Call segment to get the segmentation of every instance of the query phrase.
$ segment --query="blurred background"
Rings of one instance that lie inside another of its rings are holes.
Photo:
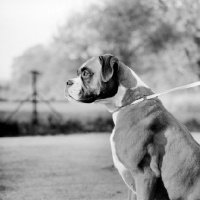
[[[91,57],[107,53],[113,54],[137,73],[141,78],[148,85],[156,92],[160,92],[178,86],[194,82],[200,80],[200,0],[172,0],[168,1],[156,0],[117,0],[101,1],[89,0],[85,1],[77,0],[40,1],[10,0],[0,0],[1,15],[0,64],[0,96],[1,136],[64,133],[103,131],[111,131],[113,126],[110,114],[103,107],[80,104],[75,105],[64,99],[64,89],[66,80],[76,76],[76,72],[80,65]],[[162,100],[167,108],[192,131],[200,131],[200,88],[195,88],[163,96]],[[31,96],[34,92],[33,85],[33,70],[39,73],[36,78],[37,97]],[[37,131],[31,131],[30,126],[35,119],[38,126]],[[38,101],[36,111],[34,111],[34,100]],[[19,103],[25,99],[19,108]]]
[[[113,54],[137,73],[145,83],[157,93],[200,80],[200,0],[77,0],[0,0],[0,138],[0,174],[1,180],[0,185],[1,199],[38,199],[121,199],[125,197],[125,186],[115,171],[112,163],[108,137],[113,127],[111,114],[102,106],[73,103],[64,98],[64,90],[67,79],[77,76],[76,72],[82,63],[91,57],[107,53]],[[166,107],[192,132],[200,132],[200,87],[164,95],[161,99]],[[38,137],[18,137],[10,138],[7,136],[34,136]],[[84,136],[80,133],[91,133]],[[55,137],[48,135],[60,135]]]

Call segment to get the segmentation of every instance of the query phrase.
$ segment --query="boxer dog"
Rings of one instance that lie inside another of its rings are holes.
[[[78,77],[67,81],[66,91],[65,94],[71,100],[86,103],[90,103],[94,102],[104,104],[111,113],[113,113],[113,118],[115,126],[110,138],[112,154],[114,163],[124,181],[133,194],[131,198],[139,200],[163,199],[180,200],[200,200],[200,147],[185,127],[170,114],[164,107],[158,98],[147,100],[134,104],[131,103],[154,93],[133,71],[115,57],[108,54],[102,56],[92,58],[83,64],[78,71]]]

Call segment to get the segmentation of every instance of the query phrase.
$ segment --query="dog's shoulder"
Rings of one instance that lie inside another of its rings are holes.
[[[166,122],[167,121],[166,118],[169,118],[168,114],[162,103],[159,99],[150,99],[152,100],[147,100],[140,103],[134,105],[130,105],[125,108],[121,111],[119,113],[116,120],[116,128],[120,127],[121,128],[129,128],[135,126],[141,126],[139,125],[146,126],[151,126],[152,123],[152,128],[157,128],[153,126],[155,125],[153,124],[160,124],[165,121]]]
[[[128,106],[119,112],[119,113],[116,119],[115,129],[115,133],[113,138],[116,143],[119,147],[124,145],[122,145],[122,143],[126,144],[126,146],[130,145],[144,144],[142,145],[149,143],[155,135],[159,135],[159,133],[164,131],[168,126],[168,123],[166,119],[164,119],[168,116],[165,116],[165,111],[161,102],[157,99],[151,99],[153,100],[148,100],[137,104]]]

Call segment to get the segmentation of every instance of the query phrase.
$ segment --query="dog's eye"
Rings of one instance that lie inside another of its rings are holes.
[[[82,77],[85,78],[89,77],[90,73],[86,70],[85,69],[82,73]]]

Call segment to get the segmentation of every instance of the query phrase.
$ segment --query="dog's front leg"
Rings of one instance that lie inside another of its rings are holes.
[[[153,200],[154,198],[154,194],[156,186],[157,178],[149,167],[148,168],[144,168],[144,171],[142,172],[137,173],[133,172],[134,178],[135,178],[136,188],[137,196],[137,200]]]
[[[126,200],[137,200],[137,197],[135,193],[129,188],[128,189],[128,199]]]
[[[119,169],[119,172],[122,178],[128,187],[130,191],[128,191],[128,200],[136,200],[136,191],[135,180],[130,171],[126,169],[127,170],[120,171]]]

